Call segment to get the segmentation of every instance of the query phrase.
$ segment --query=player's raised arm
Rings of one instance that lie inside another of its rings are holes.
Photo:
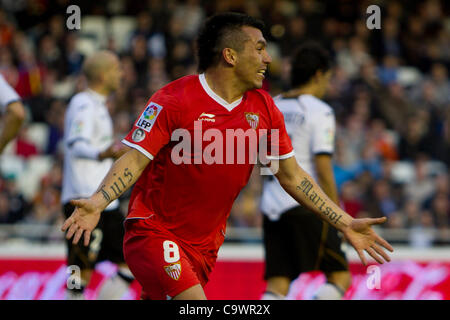
[[[386,217],[374,219],[355,219],[342,210],[332,201],[312,178],[298,165],[294,157],[279,161],[279,169],[276,176],[284,189],[295,199],[300,203],[315,213],[324,220],[328,222],[342,232],[351,245],[355,248],[363,264],[366,266],[367,262],[363,251],[365,251],[378,262],[382,264],[384,260],[389,262],[391,260],[382,247],[392,252],[393,250],[389,243],[375,233],[371,227],[373,225],[385,223]]]
[[[22,103],[19,95],[15,91],[0,74],[0,110],[3,115],[2,121],[3,127],[0,131],[0,154],[6,146],[18,133],[25,118],[25,109]]]
[[[9,104],[6,109],[5,115],[3,119],[3,125],[4,123],[3,129],[0,133],[0,154],[6,146],[18,133],[25,118],[25,110],[23,105],[20,101],[16,101]]]
[[[76,208],[73,213],[64,223],[62,227],[62,231],[67,231],[66,238],[69,239],[73,237],[73,243],[76,244],[84,234],[84,244],[88,246],[91,233],[98,223],[102,211],[114,200],[118,198],[135,183],[151,160],[139,151],[135,149],[130,149],[114,163],[97,190],[90,198],[73,200],[71,202]]]

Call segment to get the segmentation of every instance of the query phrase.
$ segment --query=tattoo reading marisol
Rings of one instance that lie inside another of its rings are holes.
[[[124,181],[122,177],[118,177],[112,184],[112,185],[108,187],[113,191],[117,199],[126,189],[128,185],[133,179],[133,175],[129,170],[128,168],[125,168],[123,173],[123,178],[124,178],[128,181]],[[112,200],[110,194],[105,190],[106,186],[107,185],[102,185],[100,189],[100,190],[96,193],[101,192],[106,201],[110,202]],[[114,172],[113,176],[115,177],[117,176]]]
[[[313,190],[310,190],[313,188],[313,184],[306,178],[304,178],[300,185],[299,185],[295,188],[303,192],[319,209],[322,213],[329,217],[330,221],[334,222],[336,225],[342,216],[333,211],[331,207],[329,207],[325,201]]]

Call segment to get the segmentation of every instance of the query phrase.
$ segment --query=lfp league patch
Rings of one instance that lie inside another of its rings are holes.
[[[153,102],[151,102],[146,108],[136,123],[136,126],[148,132],[150,132],[150,131],[163,107]]]

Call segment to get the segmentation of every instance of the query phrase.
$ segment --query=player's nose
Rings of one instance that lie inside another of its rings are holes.
[[[263,56],[263,63],[267,64],[267,65],[271,63],[272,62],[272,58],[268,52],[266,50],[265,53]]]

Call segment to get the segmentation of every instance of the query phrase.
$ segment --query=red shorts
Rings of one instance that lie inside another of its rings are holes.
[[[207,263],[203,256],[198,251],[179,239],[172,233],[164,228],[159,224],[154,222],[150,217],[146,219],[129,219],[125,221],[124,252],[125,261],[133,274],[142,287],[142,299],[161,300],[170,299],[189,288],[197,284],[205,285],[208,280],[209,274],[215,261],[211,261]]]

